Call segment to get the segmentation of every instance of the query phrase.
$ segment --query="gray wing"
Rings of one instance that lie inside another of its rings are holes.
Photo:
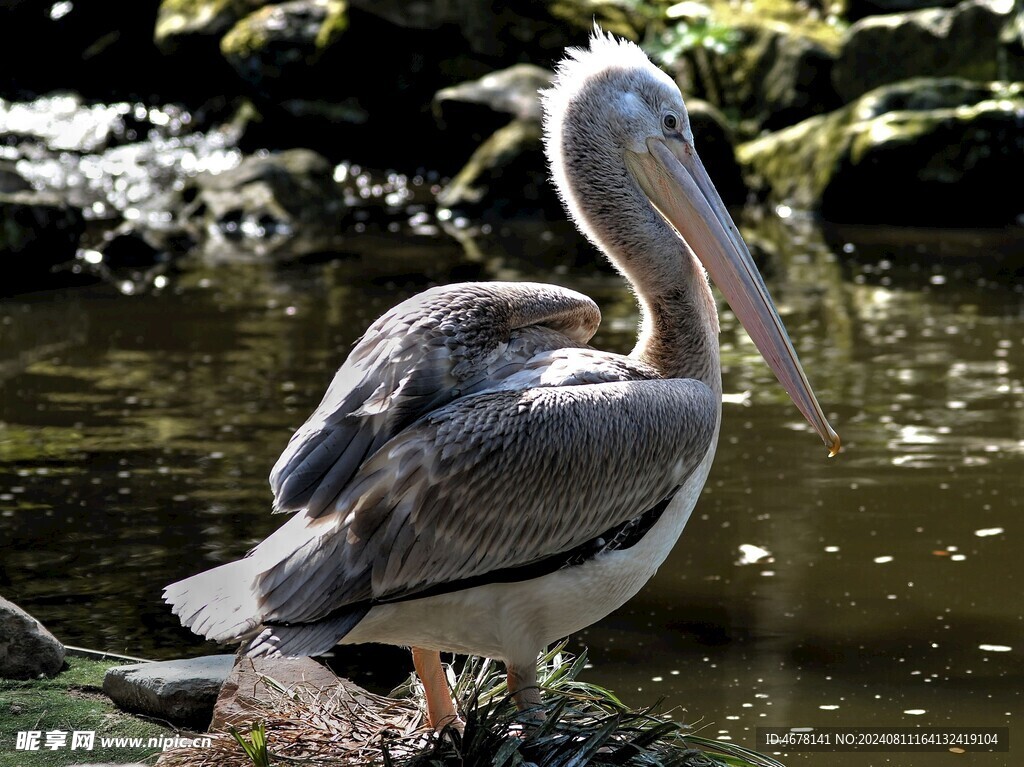
[[[333,380],[319,407],[295,434],[272,470],[270,481],[275,497],[275,511],[304,510],[313,516],[329,509],[362,463],[392,437],[421,416],[467,394],[491,388],[516,373],[541,350],[584,345],[600,324],[600,311],[588,297],[574,291],[540,283],[495,283],[458,283],[432,289],[403,302],[377,320],[359,340]]]
[[[711,389],[696,380],[630,380],[626,381],[489,392],[467,397],[429,414],[393,438],[359,468],[331,511],[316,518],[300,514],[253,551],[254,593],[262,620],[289,623],[313,623],[359,601],[405,598],[441,585],[536,561],[569,550],[655,506],[684,481],[704,457],[713,439],[717,408]],[[589,364],[602,353],[585,350]],[[602,355],[612,366],[625,358]]]

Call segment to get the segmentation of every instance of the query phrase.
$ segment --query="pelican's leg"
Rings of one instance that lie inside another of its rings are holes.
[[[415,671],[424,685],[428,722],[433,729],[440,731],[448,726],[452,726],[462,733],[465,723],[459,717],[447,683],[447,679],[442,666],[439,652],[415,647],[411,647]]]
[[[536,662],[520,664],[509,663],[507,667],[507,686],[512,696],[518,710],[538,709],[542,704],[542,700],[538,684]],[[538,710],[538,715],[543,716]]]

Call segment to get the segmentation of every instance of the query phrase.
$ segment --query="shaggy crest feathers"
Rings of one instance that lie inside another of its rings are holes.
[[[676,87],[670,77],[652,63],[646,54],[637,44],[604,31],[595,22],[588,48],[575,47],[567,49],[566,55],[557,65],[551,87],[540,91],[544,118],[544,141],[547,158],[553,169],[557,172],[561,154],[559,138],[568,103],[578,96],[585,85],[605,73],[617,70],[632,71],[639,75],[655,78],[672,88]]]

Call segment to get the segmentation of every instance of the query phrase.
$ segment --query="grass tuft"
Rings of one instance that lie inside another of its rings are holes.
[[[243,751],[255,767],[270,767],[270,763],[265,726],[264,722],[258,722],[251,725],[249,738],[244,737],[235,727],[229,727],[228,732],[241,747]]]

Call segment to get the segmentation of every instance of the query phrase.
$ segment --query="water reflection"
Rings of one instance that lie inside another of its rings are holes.
[[[752,234],[770,267],[769,284],[820,399],[845,438],[846,452],[829,461],[729,311],[722,314],[726,415],[717,462],[688,530],[657,578],[628,606],[577,639],[591,648],[590,679],[610,685],[635,705],[663,697],[711,734],[750,745],[756,725],[956,724],[1019,727],[1024,683],[1018,516],[1024,453],[1024,296],[1004,275],[956,277],[957,264],[930,263],[923,275],[879,266],[880,256],[853,267],[810,221],[765,219]],[[634,303],[613,272],[593,266],[590,247],[559,229],[525,225],[449,238],[366,234],[341,260],[270,268],[252,264],[190,273],[155,296],[129,298],[104,288],[6,301],[0,308],[0,591],[37,614],[66,642],[159,658],[212,649],[181,629],[157,597],[162,584],[242,554],[280,523],[270,515],[266,474],[291,433],[318,401],[335,368],[367,323],[388,307],[434,282],[467,279],[541,279],[594,295],[606,317],[596,344],[623,351],[633,344]],[[367,649],[338,654],[342,667],[375,667],[384,685],[389,665],[403,675],[404,655]],[[929,755],[828,756],[828,764],[932,764]]]

